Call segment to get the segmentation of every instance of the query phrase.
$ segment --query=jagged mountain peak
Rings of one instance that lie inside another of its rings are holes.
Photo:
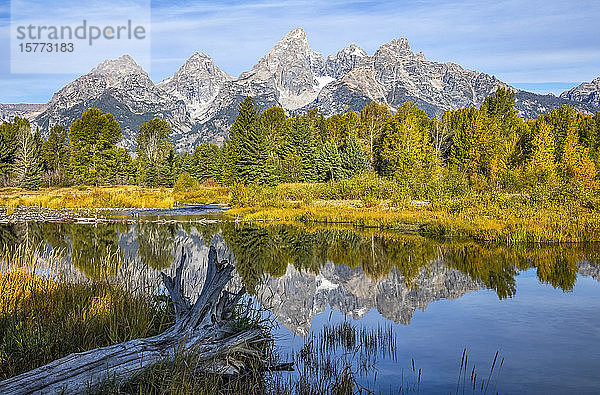
[[[352,44],[342,50],[344,52],[348,53],[348,54],[357,56],[364,57],[368,55],[363,49],[353,42]]]
[[[266,58],[269,68],[272,69],[277,68],[281,61],[285,61],[291,58],[300,58],[304,56],[310,56],[312,52],[305,33],[302,28],[298,28],[288,33],[277,42],[272,48]]]
[[[211,57],[208,55],[202,52],[196,51],[190,56],[180,68],[179,71],[186,69],[192,68],[196,65],[204,63],[214,63]]]
[[[212,61],[212,58],[208,55],[202,52],[197,51],[188,59],[188,63],[190,60],[203,59],[204,59]]]
[[[186,61],[173,76],[162,81],[159,85],[163,84],[174,78],[180,77],[184,74],[193,74],[201,76],[213,77],[229,80],[234,79],[216,65],[211,57],[201,52],[196,52],[186,60]]]
[[[68,126],[86,110],[90,108],[97,108],[103,111],[112,113],[120,124],[123,132],[121,145],[131,149],[135,143],[135,136],[140,124],[150,119],[157,117],[169,120],[173,129],[188,132],[191,128],[184,103],[171,95],[156,87],[145,71],[128,55],[124,55],[116,59],[105,60],[99,64],[87,74],[81,76],[65,86],[54,95],[43,112],[35,116],[34,123],[47,133],[52,126],[57,124]]]
[[[303,29],[299,27],[289,32],[280,39],[270,50],[268,54],[263,57],[253,66],[252,70],[240,74],[239,79],[245,79],[253,76],[261,78],[262,80],[267,79],[273,74],[281,73],[282,67],[287,69],[307,66],[312,70],[310,64],[313,59],[317,63],[325,63],[321,55],[311,50],[305,33]],[[318,61],[320,56],[321,62]]]
[[[408,53],[412,54],[412,50],[410,46],[409,42],[407,38],[399,38],[391,41],[381,46],[378,51],[391,51],[399,53]]]
[[[356,56],[362,58],[368,56],[368,54],[362,48],[357,45],[353,43],[341,50],[335,55],[329,55],[327,59],[329,60],[333,60],[340,57],[347,56]]]
[[[280,39],[280,42],[283,41],[298,40],[303,41],[307,41],[306,34],[302,27],[299,27],[289,32]]]
[[[241,74],[238,80],[244,87],[243,89],[246,95],[274,95],[279,105],[288,110],[294,110],[312,102],[325,82],[325,61],[321,54],[311,50],[303,28],[298,28],[288,33],[274,45],[267,55],[262,58],[250,71]]]
[[[108,89],[118,90],[123,89],[131,91],[132,86],[141,90],[154,89],[155,87],[148,75],[135,61],[130,55],[123,55],[115,59],[104,60],[88,73],[79,77],[54,94],[49,104],[53,103],[68,96],[77,101],[85,101],[93,97],[97,97]]]
[[[197,51],[193,55],[189,57],[180,70],[185,69],[191,69],[195,68],[199,66],[204,69],[208,72],[212,74],[221,74],[226,75],[230,79],[234,78],[228,74],[215,65],[214,60],[208,55],[202,52]]]
[[[496,78],[482,72],[468,70],[454,63],[440,63],[427,60],[422,52],[414,53],[406,37],[395,39],[383,45],[371,56],[354,43],[325,59],[311,48],[303,28],[297,28],[285,34],[253,68],[234,78],[218,68],[209,56],[201,52],[193,53],[172,76],[155,85],[144,70],[128,55],[102,62],[89,72],[63,87],[48,104],[40,108],[0,107],[0,119],[13,116],[17,113],[26,115],[46,133],[53,124],[61,124],[67,126],[85,110],[94,107],[114,114],[124,131],[123,146],[132,147],[140,124],[153,117],[160,117],[172,124],[173,139],[178,151],[190,150],[199,143],[208,141],[219,144],[224,141],[237,114],[238,103],[250,95],[259,107],[281,106],[289,113],[315,108],[327,115],[360,109],[371,100],[386,103],[392,110],[411,100],[431,116],[439,116],[445,111],[467,106],[479,105],[500,86],[507,86]],[[579,111],[591,113],[600,110],[600,77],[562,94],[560,98],[518,91],[516,105],[522,116],[533,117],[564,104],[570,104]]]
[[[166,79],[159,83],[158,87],[178,98],[184,101],[192,118],[201,118],[209,106],[218,94],[225,83],[234,79],[215,65],[211,57],[201,52],[195,52],[180,68],[173,76]]]
[[[368,54],[361,48],[355,44],[351,44],[337,53],[336,55],[329,55],[325,64],[325,74],[336,79],[339,78],[351,70],[360,63],[363,59],[368,57]]]
[[[141,73],[146,74],[142,67],[137,64],[133,58],[130,55],[126,54],[116,59],[105,60],[92,69],[89,74],[98,75],[130,74],[139,74]]]

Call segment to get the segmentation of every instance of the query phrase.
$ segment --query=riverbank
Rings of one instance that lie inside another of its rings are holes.
[[[214,222],[215,218],[205,218],[206,214],[219,213],[227,209],[225,205],[218,204],[214,205],[189,205],[172,208],[78,208],[70,209],[64,208],[56,209],[34,206],[20,206],[9,208],[0,206],[0,224],[9,224],[33,222],[90,224],[107,223],[120,223],[129,224],[141,222],[163,223],[194,222]]]
[[[93,209],[116,208],[172,208],[184,204],[220,204],[229,202],[228,188],[218,187],[201,187],[188,191],[175,191],[171,188],[149,188],[127,185],[122,186],[90,187],[84,186],[57,188],[45,188],[34,191],[17,188],[6,188],[0,189],[0,206],[3,206],[9,215],[13,209],[20,206],[45,208],[50,209]]]
[[[450,196],[441,195],[431,200],[415,200],[405,197],[394,183],[369,179],[351,180],[322,184],[283,184],[272,188],[236,186],[228,188],[220,187],[202,187],[179,193],[167,188],[154,189],[131,186],[113,187],[87,187],[48,189],[33,192],[16,189],[0,189],[0,223],[31,220],[76,222],[81,221],[98,221],[98,214],[104,209],[134,208],[142,210],[179,207],[189,204],[219,204],[231,207],[222,218],[238,221],[292,221],[307,224],[333,223],[393,230],[440,238],[462,238],[502,244],[600,242],[600,198],[597,193],[563,189],[542,193],[536,190],[523,193],[509,193],[496,191],[472,192]],[[135,213],[131,217],[123,215],[121,221],[137,221]]]
[[[310,225],[322,223],[341,224],[350,224],[355,226],[394,230],[438,238],[468,238],[476,241],[506,244],[531,243],[563,243],[596,242],[600,241],[600,219],[596,213],[582,212],[572,215],[559,209],[548,212],[541,212],[520,216],[515,215],[509,211],[501,212],[494,216],[482,213],[468,212],[453,214],[443,210],[396,209],[309,206],[287,208],[235,208],[227,212],[227,216],[240,220],[253,221],[266,221],[287,220]]]
[[[543,186],[512,190],[493,187],[483,190],[464,188],[445,187],[428,192],[426,199],[416,199],[396,182],[365,176],[336,182],[313,184],[283,184],[274,188],[238,187],[231,191],[231,209],[225,215],[238,220],[288,220],[306,224],[333,223],[417,233],[424,236],[439,238],[462,238],[503,244],[600,242],[600,195],[597,191],[580,189],[568,184],[549,187]]]

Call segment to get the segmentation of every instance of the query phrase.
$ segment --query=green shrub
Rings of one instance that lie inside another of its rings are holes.
[[[199,182],[192,177],[189,173],[183,171],[178,177],[174,185],[173,192],[178,193],[188,192],[194,189],[196,189],[200,186]]]

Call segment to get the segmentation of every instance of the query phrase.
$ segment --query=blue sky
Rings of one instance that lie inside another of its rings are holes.
[[[152,1],[151,64],[146,67],[155,83],[173,74],[192,53],[200,51],[210,55],[219,67],[234,76],[250,68],[287,32],[299,26],[305,28],[311,48],[327,56],[352,43],[356,43],[371,54],[382,44],[395,38],[406,37],[415,52],[422,51],[428,59],[443,62],[449,61],[491,74],[517,87],[534,91],[559,93],[565,89],[600,76],[600,1],[594,0],[552,1],[526,1],[504,0],[489,2],[465,0],[436,1],[430,0],[402,1],[321,1],[287,0],[223,1]],[[0,50],[4,56],[0,57],[0,102],[47,102],[54,92],[79,75],[75,74],[11,74],[9,56],[10,1],[2,0],[0,4]],[[39,2],[37,13],[49,12],[58,2]],[[87,0],[78,1],[85,8]]]

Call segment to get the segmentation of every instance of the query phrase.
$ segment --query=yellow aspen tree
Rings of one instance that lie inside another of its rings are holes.
[[[595,189],[599,186],[595,179],[596,175],[596,169],[594,164],[589,155],[589,150],[579,145],[577,132],[574,127],[569,127],[566,137],[560,167],[562,173],[566,180],[573,181],[586,188],[591,188]]]
[[[535,135],[532,141],[532,151],[531,156],[526,165],[526,173],[529,179],[534,183],[554,183],[556,179],[555,149],[553,133],[550,127],[544,120],[540,121]]]

